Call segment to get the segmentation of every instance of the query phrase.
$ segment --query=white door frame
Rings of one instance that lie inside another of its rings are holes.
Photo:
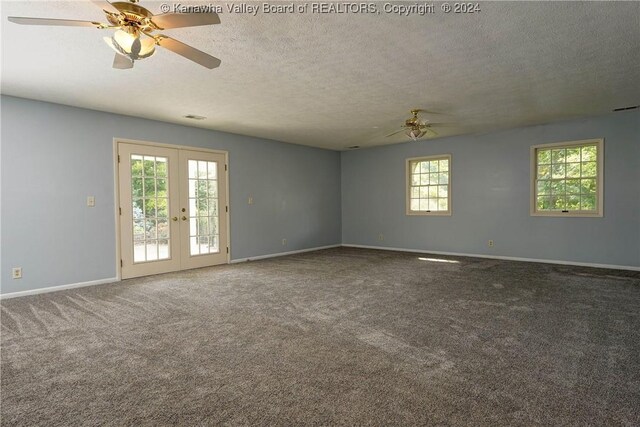
[[[226,212],[221,213],[226,215],[227,227],[226,233],[227,235],[227,245],[229,249],[227,253],[227,264],[230,264],[231,254],[231,249],[230,231],[231,227],[230,220],[230,214],[231,208],[230,204],[229,181],[229,155],[227,151],[196,147],[147,141],[113,137],[113,144],[114,180],[114,202],[115,228],[114,232],[116,237],[116,277],[118,281],[122,280],[121,261],[120,212],[119,172],[118,143],[125,143],[176,149],[181,149],[193,151],[199,151],[224,155],[225,161],[226,190],[227,198],[227,207]]]

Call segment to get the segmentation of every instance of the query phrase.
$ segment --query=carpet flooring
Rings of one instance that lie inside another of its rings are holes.
[[[1,301],[1,423],[8,426],[306,425],[640,425],[640,273],[543,264],[343,248],[337,248],[285,257],[129,280],[110,284]]]

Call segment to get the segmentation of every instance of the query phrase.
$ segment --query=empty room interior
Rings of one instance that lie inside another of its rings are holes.
[[[0,424],[9,426],[164,425],[474,425],[640,425],[640,2],[261,2],[121,0],[15,1],[1,4],[0,277]]]

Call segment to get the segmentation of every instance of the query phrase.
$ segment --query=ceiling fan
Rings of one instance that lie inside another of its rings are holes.
[[[434,114],[440,114],[420,109],[411,110],[412,117],[405,120],[405,122],[400,129],[385,136],[390,137],[399,133],[403,132],[408,136],[415,141],[425,136],[438,136],[439,134],[431,128],[434,126],[447,126],[447,123],[433,123],[421,120],[418,116],[420,112],[424,112]]]
[[[106,0],[90,0],[103,10],[108,23],[89,21],[20,17],[8,17],[9,21],[19,24],[28,25],[70,26],[89,27],[100,29],[117,29],[111,37],[104,37],[105,42],[116,52],[112,68],[121,69],[128,69],[133,67],[134,61],[149,57],[154,54],[156,45],[165,48],[205,67],[211,69],[218,67],[222,63],[219,59],[170,37],[160,34],[154,34],[154,31],[195,26],[219,24],[220,20],[217,13],[170,13],[155,15],[145,8],[136,4],[139,0],[133,0],[110,3]]]

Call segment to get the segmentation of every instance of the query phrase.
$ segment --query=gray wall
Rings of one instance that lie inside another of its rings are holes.
[[[594,118],[517,129],[476,136],[462,136],[346,152],[342,153],[342,217],[343,243],[450,252],[532,258],[630,266],[640,266],[640,114],[637,110],[610,114]],[[595,138],[604,138],[604,218],[558,218],[530,216],[530,145]],[[405,216],[405,158],[444,153],[452,153],[452,217]],[[488,239],[496,241],[493,249],[487,246]],[[384,241],[377,239],[380,233],[384,233]]]
[[[8,293],[115,277],[115,251],[113,137],[227,150],[230,158],[231,256],[236,259],[340,243],[340,154],[336,152],[129,117],[10,97],[1,96],[1,222],[1,293]],[[11,280],[11,267],[23,267],[23,279]],[[87,195],[96,196],[96,208],[85,207]],[[254,204],[249,206],[246,199],[253,195]],[[287,246],[282,245],[282,238],[287,238]]]

